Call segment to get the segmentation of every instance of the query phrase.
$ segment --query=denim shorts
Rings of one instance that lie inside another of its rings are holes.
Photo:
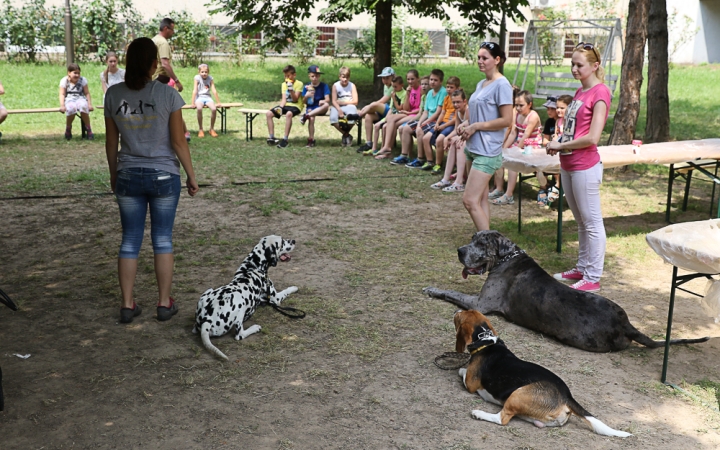
[[[203,105],[206,105],[208,103],[214,103],[211,97],[203,96],[198,96],[196,99],[196,103],[198,102],[202,102]]]
[[[437,138],[441,135],[448,137],[447,136],[454,131],[454,125],[451,125],[438,132],[434,132],[432,137],[429,144],[435,146]]]
[[[478,170],[488,174],[492,174],[502,166],[503,158],[502,154],[492,157],[475,154],[471,153],[466,149],[464,151],[468,161],[472,161],[472,169]]]
[[[119,253],[119,258],[137,259],[143,239],[147,210],[149,205],[151,224],[151,235],[154,253],[159,254],[173,253],[172,240],[172,232],[181,189],[180,176],[162,170],[146,168],[129,168],[118,171],[115,193],[120,212],[122,228],[122,241]]]

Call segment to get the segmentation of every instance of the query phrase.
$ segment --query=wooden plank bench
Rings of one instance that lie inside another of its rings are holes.
[[[693,173],[696,169],[706,175],[713,184],[710,205],[710,218],[712,218],[716,185],[720,183],[720,178],[718,178],[718,170],[720,167],[720,160],[714,159],[700,159],[698,160],[675,164],[664,164],[669,168],[668,191],[666,206],[666,222],[670,223],[670,211],[672,196],[672,186],[675,179],[680,178],[685,179],[685,184],[682,211],[687,211],[687,206],[690,186]],[[707,169],[712,169],[714,166],[714,173],[709,172]]]
[[[65,114],[60,112],[60,107],[54,108],[43,108],[25,109],[21,109],[7,110],[8,114],[27,114],[50,113],[58,113]],[[81,129],[81,135],[82,139],[85,139],[87,135],[87,131],[84,123],[80,119]],[[77,114],[79,120],[81,115]]]
[[[221,103],[221,106],[217,106],[217,110],[220,116],[220,126],[222,134],[227,134],[227,110],[231,108],[242,107],[244,103]],[[194,110],[196,109],[195,105],[191,104],[186,104],[180,109],[187,110]],[[97,109],[103,109],[103,105],[95,107]],[[204,108],[208,108],[208,106],[204,104]]]
[[[227,134],[227,110],[231,108],[242,107],[243,103],[223,103],[217,108],[221,121],[221,134]],[[8,110],[8,114],[25,114],[48,113],[60,113],[59,107],[55,108],[22,109]],[[187,104],[182,107],[183,110],[196,109],[194,105]],[[85,138],[86,134],[86,130],[84,124],[81,122],[82,137]],[[94,106],[94,109],[103,110],[103,105]],[[208,108],[208,106],[204,104],[204,108]]]
[[[259,115],[264,115],[269,111],[266,109],[258,109],[242,108],[237,111],[245,114],[246,130],[246,141],[251,141],[253,138],[253,122],[255,118]],[[355,125],[358,131],[358,142],[364,142],[362,136],[362,124],[363,120],[358,120]],[[321,116],[316,116],[316,118],[322,118],[324,117],[329,119],[329,115],[323,115]]]
[[[540,96],[558,96],[567,94],[573,96],[579,87],[581,87],[581,83],[573,77],[572,73],[564,72],[541,72],[540,77],[537,83],[535,95]],[[605,83],[609,88],[612,94],[614,93],[617,85],[618,75],[605,75]]]

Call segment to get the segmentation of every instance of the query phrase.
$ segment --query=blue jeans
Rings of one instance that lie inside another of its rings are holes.
[[[119,258],[137,259],[143,239],[147,210],[150,205],[151,232],[154,254],[165,254],[173,252],[172,241],[172,234],[175,216],[181,189],[180,176],[162,170],[145,168],[130,168],[118,171],[115,194],[119,206],[123,233],[119,254]]]

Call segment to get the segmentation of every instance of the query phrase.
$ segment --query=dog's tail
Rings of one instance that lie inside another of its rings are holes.
[[[230,359],[216,347],[211,343],[209,331],[210,331],[211,325],[209,322],[204,322],[201,327],[200,332],[201,330],[201,335],[202,341],[205,346],[209,351],[217,356],[226,360]]]
[[[573,414],[577,415],[591,427],[595,433],[606,436],[619,437],[623,438],[631,436],[633,434],[611,428],[598,419],[593,416],[580,405],[571,397],[567,400],[567,404]]]
[[[657,341],[652,339],[638,330],[630,323],[629,330],[625,333],[629,338],[649,348],[657,348],[665,346],[665,341]],[[690,339],[670,339],[670,345],[687,344],[694,344],[708,341],[711,337],[702,337],[704,338]]]

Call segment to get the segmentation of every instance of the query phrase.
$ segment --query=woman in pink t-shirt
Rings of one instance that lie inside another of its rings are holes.
[[[603,171],[603,167],[597,147],[608,116],[611,99],[611,92],[604,83],[604,74],[599,53],[592,44],[580,43],[574,50],[572,58],[572,75],[582,83],[565,113],[563,134],[558,141],[551,141],[547,146],[547,153],[551,155],[560,154],[562,184],[571,210],[578,224],[579,251],[577,266],[567,271],[553,275],[556,279],[567,281],[572,280],[577,282],[570,286],[575,289],[590,292],[600,291],[599,281],[603,270],[606,241],[606,235],[601,210],[600,193]]]

